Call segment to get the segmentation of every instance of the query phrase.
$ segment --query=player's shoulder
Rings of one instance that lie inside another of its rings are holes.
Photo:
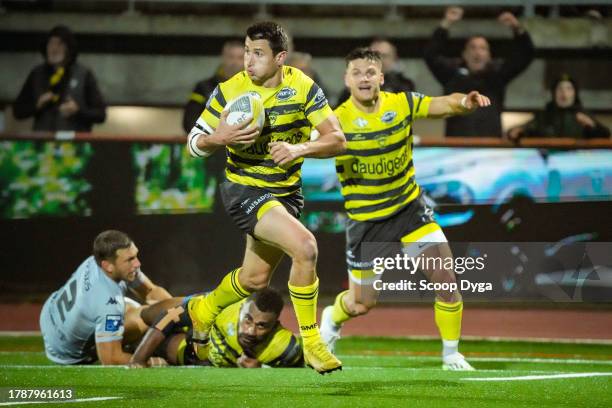
[[[350,96],[348,99],[334,109],[334,112],[338,118],[343,117],[351,116],[356,110],[353,103],[350,100]]]
[[[227,97],[231,97],[239,94],[243,92],[245,87],[251,85],[251,81],[245,71],[241,71],[225,81],[220,83],[218,87],[223,93]]]
[[[77,268],[73,276],[80,280],[85,284],[91,283],[92,285],[104,278],[103,272],[97,263],[93,255],[85,259]]]
[[[380,97],[383,103],[384,104],[402,102],[400,101],[405,101],[407,98],[409,93],[402,91],[397,92],[381,91],[380,93]]]
[[[313,79],[312,79],[299,69],[294,67],[285,65],[283,68],[283,82],[290,84],[301,84],[305,85],[310,86],[314,83]]]
[[[298,95],[308,100],[312,99],[320,88],[314,81],[313,79],[308,76],[302,71],[297,68],[289,66],[283,66],[283,83],[286,88],[295,90]]]
[[[237,321],[242,305],[247,301],[244,298],[243,300],[230,305],[224,308],[219,314],[216,319],[216,320],[220,322]]]

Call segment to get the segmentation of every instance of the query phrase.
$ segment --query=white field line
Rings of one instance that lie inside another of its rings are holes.
[[[580,378],[594,377],[607,376],[612,376],[612,373],[603,373],[594,372],[590,373],[568,373],[560,374],[538,375],[523,376],[513,377],[486,377],[465,378],[460,379],[466,381],[527,381],[542,380],[557,379]]]
[[[355,371],[364,370],[394,370],[407,371],[430,372],[442,372],[440,367],[423,368],[421,367],[417,368],[415,367],[377,367],[355,366],[343,366],[343,370],[357,370]],[[475,369],[477,373],[517,373],[526,374],[563,374],[568,373],[563,371],[535,370],[524,370],[502,369]]]
[[[578,359],[541,358],[503,357],[469,357],[468,354],[467,359],[471,361],[511,362],[542,363],[576,364],[578,364],[612,365],[612,360],[600,360]],[[437,361],[442,359],[436,356],[417,356],[395,355],[341,355],[341,357],[363,359],[375,359],[386,358],[416,360]]]
[[[85,398],[65,400],[60,400],[36,401],[26,401],[6,402],[0,403],[0,406],[11,406],[15,405],[36,404],[44,404],[51,403],[55,404],[62,403],[70,403],[89,402],[93,402],[110,400],[121,399],[121,397],[94,397],[90,398]]]

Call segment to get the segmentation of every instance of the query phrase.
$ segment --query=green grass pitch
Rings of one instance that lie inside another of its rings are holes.
[[[549,343],[462,341],[462,350],[478,370],[474,372],[445,372],[440,369],[439,341],[390,338],[349,337],[339,342],[337,351],[344,364],[344,371],[321,376],[309,369],[261,369],[257,370],[175,367],[134,370],[121,367],[62,367],[50,364],[45,358],[40,337],[0,337],[0,389],[17,388],[56,387],[73,389],[79,401],[68,406],[175,407],[268,407],[285,406],[310,407],[473,407],[612,407],[612,345]],[[115,397],[111,400],[89,400],[89,398]],[[6,398],[0,401],[0,407],[10,403]]]

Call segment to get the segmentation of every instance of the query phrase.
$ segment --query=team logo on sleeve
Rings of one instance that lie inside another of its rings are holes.
[[[318,104],[326,100],[326,98],[323,89],[319,88],[314,99],[314,104]]]
[[[208,109],[213,99],[217,96],[219,88],[219,86],[216,86],[213,91],[210,95],[206,103],[205,108]]]
[[[393,122],[397,115],[397,112],[393,111],[386,111],[381,117],[381,121],[388,124]]]
[[[285,101],[291,98],[297,94],[297,91],[293,88],[288,87],[284,87],[277,93],[276,98],[277,100],[281,101]]]
[[[106,315],[105,328],[105,330],[111,332],[118,331],[119,329],[122,325],[122,316],[120,315]]]

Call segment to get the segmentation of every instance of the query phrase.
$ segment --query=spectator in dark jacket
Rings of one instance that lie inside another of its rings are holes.
[[[92,71],[77,62],[77,51],[76,42],[70,29],[61,25],[53,28],[49,33],[42,50],[45,62],[37,66],[31,71],[16,100],[13,105],[14,116],[18,119],[23,119],[34,116],[34,123],[33,130],[40,131],[56,131],[60,130],[91,131],[93,124],[105,122],[106,114],[106,106]]]
[[[498,18],[500,23],[512,29],[514,33],[514,51],[511,58],[504,60],[492,60],[488,41],[483,36],[473,36],[467,40],[461,58],[450,58],[443,55],[448,46],[449,29],[452,24],[460,20],[463,15],[463,9],[459,7],[449,7],[439,27],[434,31],[433,36],[425,50],[425,60],[430,70],[443,87],[445,94],[475,90],[490,97],[492,103],[490,107],[479,111],[471,115],[450,117],[446,122],[446,136],[502,136],[501,118],[504,102],[506,85],[530,65],[534,57],[534,48],[531,38],[513,14],[504,11]]]
[[[546,106],[545,111],[536,113],[533,120],[522,126],[509,130],[508,135],[512,140],[523,136],[548,137],[569,137],[581,139],[598,138],[610,138],[610,130],[585,112],[580,101],[578,86],[574,80],[567,75],[563,75],[554,81],[551,87],[551,100]]]
[[[218,84],[225,81],[244,69],[244,44],[236,40],[232,40],[224,43],[221,55],[221,63],[212,77],[203,80],[197,83],[184,109],[183,122],[183,127],[186,133],[189,133],[197,120],[204,109],[209,96]]]
[[[381,37],[377,37],[372,40],[369,47],[373,50],[378,51],[381,55],[383,59],[383,64],[382,68],[384,76],[384,82],[381,87],[382,91],[397,93],[415,91],[415,85],[413,81],[405,76],[400,70],[399,64],[399,60],[396,47],[389,41]],[[350,92],[345,88],[338,99],[337,107],[349,98]]]

